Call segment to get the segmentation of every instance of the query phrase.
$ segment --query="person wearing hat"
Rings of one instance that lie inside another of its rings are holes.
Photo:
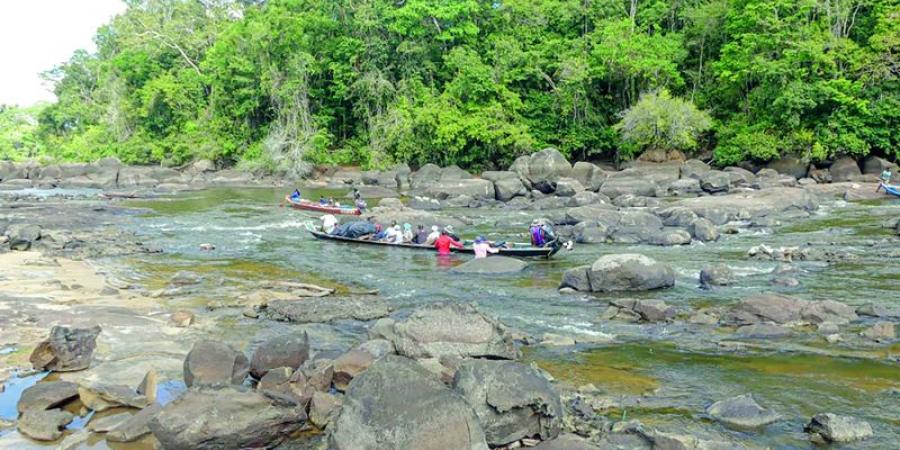
[[[413,230],[412,229],[412,225],[408,223],[404,223],[403,226],[403,231],[402,235],[404,244],[405,243],[412,243],[414,238]]]
[[[473,248],[475,255],[476,259],[482,258],[486,258],[490,252],[494,254],[499,253],[499,250],[491,246],[484,236],[478,236],[474,242]]]
[[[386,233],[385,239],[388,243],[397,244],[403,244],[403,234],[399,225],[394,225],[391,227],[389,227]]]
[[[433,225],[431,228],[431,233],[427,237],[426,242],[425,240],[425,245],[432,246],[440,238],[441,234],[437,225]]]
[[[460,239],[459,236],[455,234],[454,229],[452,225],[448,225],[444,227],[444,231],[452,238],[457,241],[461,240]]]
[[[438,252],[438,256],[446,256],[450,254],[452,247],[458,248],[462,248],[464,246],[459,241],[450,236],[446,228],[442,232],[440,237],[435,241],[434,245]]]
[[[417,226],[417,230],[413,239],[414,244],[424,245],[428,240],[429,233],[426,230],[424,224],[420,224]]]

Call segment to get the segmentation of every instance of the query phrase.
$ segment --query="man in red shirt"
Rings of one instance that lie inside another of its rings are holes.
[[[441,236],[435,241],[434,245],[437,250],[439,255],[449,255],[451,252],[451,247],[460,248],[464,246],[459,242],[450,237],[448,232],[446,229],[442,231]]]

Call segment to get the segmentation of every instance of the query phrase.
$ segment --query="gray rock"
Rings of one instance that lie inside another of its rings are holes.
[[[748,187],[756,181],[756,175],[750,171],[740,167],[726,167],[723,172],[728,173],[731,180],[731,185],[734,187]]]
[[[107,432],[106,439],[111,442],[133,442],[151,433],[149,426],[150,422],[161,412],[162,407],[159,403],[154,403],[128,418],[117,426]]]
[[[730,190],[731,186],[731,177],[726,172],[715,170],[711,170],[702,175],[700,182],[702,189],[707,192],[714,193],[726,192]]]
[[[728,426],[740,429],[752,429],[762,427],[780,420],[780,416],[774,412],[764,408],[757,403],[749,393],[739,396],[716,402],[711,405],[706,409],[706,413],[716,420]]]
[[[74,383],[63,381],[40,382],[24,390],[17,404],[17,409],[19,413],[34,409],[39,410],[45,410],[61,406],[66,403],[74,399],[78,396],[78,386]]]
[[[574,197],[577,193],[585,191],[585,187],[577,180],[570,178],[561,178],[556,183],[555,195],[562,197]]]
[[[604,182],[599,191],[602,194],[612,199],[624,195],[630,195],[652,197],[656,195],[657,183],[653,181],[641,177],[638,173],[632,172],[633,176],[629,177],[621,176],[611,176]],[[623,173],[629,171],[627,170],[619,173]]]
[[[251,369],[249,362],[244,354],[223,343],[205,340],[196,342],[186,357],[184,363],[184,377],[185,383],[188,387],[197,386],[210,386],[234,384],[241,385]]]
[[[524,438],[538,437],[542,440],[554,438],[559,434],[562,421],[563,410],[559,396],[544,376],[533,367],[512,361],[473,360],[464,362],[456,373],[453,382],[453,387],[474,410],[489,445],[494,447],[509,444]]]
[[[739,302],[728,314],[727,321],[739,324],[751,324],[766,321],[782,324],[801,320],[801,311],[808,305],[807,301],[784,295],[772,294],[765,294],[746,298]]]
[[[859,307],[855,311],[857,315],[881,318],[900,318],[900,307],[893,308],[882,304],[867,303]]]
[[[606,255],[593,262],[589,274],[590,284],[593,291],[601,292],[620,291],[639,291],[670,287],[674,286],[674,273],[671,268],[643,255],[635,254],[621,254],[617,255]]]
[[[15,224],[8,227],[5,233],[7,235],[10,249],[18,251],[28,251],[42,236],[42,228],[40,225],[28,224]]]
[[[566,206],[577,207],[598,203],[602,203],[606,202],[605,197],[601,195],[594,192],[588,191],[577,192],[573,197],[572,196]]]
[[[28,179],[28,171],[26,167],[22,165],[7,161],[0,161],[0,182],[5,182],[16,179]]]
[[[429,163],[423,166],[418,170],[409,175],[411,188],[415,190],[419,190],[440,180],[442,175],[442,169],[437,165]]]
[[[502,180],[513,179],[520,180],[519,174],[515,172],[511,171],[484,171],[480,177],[482,178],[496,183],[497,181]]]
[[[40,343],[31,354],[29,359],[35,369],[40,370],[51,370],[61,372],[84,370],[89,367],[96,345],[96,339],[102,330],[98,325],[91,328],[71,328],[60,326],[53,326],[48,339]]]
[[[601,450],[601,448],[587,440],[574,434],[560,434],[559,436],[553,439],[544,441],[532,449],[536,450]]]
[[[786,156],[778,160],[773,161],[767,164],[766,168],[771,169],[780,174],[791,176],[795,179],[803,178],[807,176],[809,164],[805,161],[803,161],[793,156]],[[757,175],[761,175],[758,172]]]
[[[495,199],[506,202],[511,200],[516,197],[520,196],[524,196],[528,194],[528,191],[524,184],[517,178],[505,178],[494,181],[495,193]]]
[[[863,420],[848,416],[841,416],[830,413],[821,413],[815,415],[805,427],[805,431],[809,433],[814,441],[819,441],[823,443],[845,443],[868,439],[874,435],[873,430],[870,424]]]
[[[704,242],[712,242],[719,239],[720,235],[715,225],[707,219],[703,218],[699,218],[691,223],[691,234],[697,239]]]
[[[74,420],[74,415],[68,412],[57,409],[50,410],[30,409],[22,414],[17,423],[17,427],[20,433],[35,440],[42,441],[53,441],[59,439],[63,433],[62,429]]]
[[[684,228],[691,227],[694,222],[698,217],[694,212],[689,209],[681,207],[670,207],[655,211],[656,213],[662,220],[663,226],[686,227]]]
[[[608,174],[597,166],[591,163],[581,161],[574,164],[572,172],[572,177],[575,179],[588,190],[594,192],[598,191],[608,176]]]
[[[97,433],[106,433],[116,428],[132,417],[132,414],[126,412],[122,412],[98,418],[94,416],[89,423],[87,428],[91,431]]]
[[[684,162],[680,168],[680,175],[682,179],[690,178],[698,180],[702,178],[703,175],[711,170],[709,165],[702,161],[695,159],[691,159]]]
[[[384,299],[369,297],[364,298],[356,297],[339,297],[307,298],[300,300],[280,300],[270,301],[266,309],[266,314],[273,319],[290,321],[296,323],[328,323],[340,320],[350,319],[364,321],[376,319],[387,316],[392,310],[390,305]]]
[[[836,160],[829,169],[831,176],[833,182],[844,182],[857,180],[862,174],[862,173],[858,164],[853,158],[848,157],[844,157]]]
[[[250,373],[258,379],[262,378],[269,370],[280,367],[298,368],[309,358],[310,350],[308,335],[305,331],[301,334],[292,334],[277,336],[267,340],[258,346],[252,356],[250,366]]]
[[[409,203],[408,205],[410,208],[428,211],[436,211],[442,209],[441,203],[437,200],[432,198],[419,196],[414,196],[409,199]]]
[[[845,324],[859,319],[856,313],[852,307],[843,303],[831,300],[811,302],[801,310],[801,317],[806,321],[812,323],[819,324],[827,322]]]
[[[662,300],[651,300],[640,300],[635,303],[633,310],[639,314],[644,321],[651,322],[655,322],[664,321],[672,318],[675,314],[675,309],[667,304]]]
[[[415,450],[487,450],[484,433],[472,409],[462,399],[416,362],[399,356],[389,355],[376,363],[351,383],[339,415],[332,424],[329,446],[332,450],[398,449]]]
[[[491,275],[515,273],[521,272],[529,265],[522,260],[498,255],[494,255],[486,258],[475,258],[453,268],[450,272],[465,274]]]
[[[473,178],[473,175],[455,165],[451,165],[441,169],[441,180],[458,180],[469,179]]]
[[[393,342],[398,354],[417,359],[426,358],[438,358],[446,356],[464,357],[484,357],[508,359],[517,359],[519,354],[513,343],[512,338],[503,326],[494,319],[483,314],[472,305],[454,304],[438,304],[416,309],[409,317],[395,323],[386,338]]]
[[[715,264],[717,265],[707,266],[702,269],[699,276],[700,286],[706,289],[712,288],[718,286],[726,286],[732,284],[734,281],[734,275],[731,269],[726,264]]]
[[[580,291],[587,292],[592,290],[591,288],[589,274],[590,266],[579,266],[565,271],[560,286],[562,288],[571,288]]]
[[[678,180],[677,180],[668,185],[666,194],[670,196],[683,197],[695,197],[703,193],[700,181],[695,178],[683,178]]]
[[[520,157],[510,168],[510,170],[516,172],[523,178],[527,180],[533,185],[544,182],[555,182],[562,178],[572,177],[572,166],[560,152],[552,148],[548,148],[541,151],[537,152],[525,157]]]
[[[441,180],[425,186],[421,192],[423,195],[435,198],[441,200],[466,195],[476,199],[496,199],[494,183],[490,181],[481,179],[461,179],[459,180]]]
[[[391,341],[384,339],[371,339],[359,345],[357,349],[367,352],[376,359],[378,359],[388,354],[392,354],[396,353],[396,349]]]
[[[896,337],[894,324],[891,322],[878,322],[862,332],[862,336],[877,341],[891,341]]]
[[[78,389],[79,398],[86,408],[99,412],[116,407],[143,408],[149,406],[151,402],[143,395],[138,394],[135,390],[127,386],[115,385],[94,384],[89,386],[80,386]]]
[[[358,349],[354,349],[341,355],[333,361],[333,381],[336,389],[345,392],[349,384],[354,378],[362,373],[372,365],[376,360],[375,356],[368,352]]]
[[[756,323],[738,328],[736,335],[737,337],[747,339],[771,339],[787,337],[792,335],[792,331],[787,327],[780,325],[772,324]]]
[[[272,399],[260,393],[232,388],[223,388],[215,390],[190,390],[181,397],[165,406],[149,423],[149,429],[164,448],[178,449],[219,450],[254,448],[273,448],[301,428],[307,417],[303,407]]]
[[[312,397],[310,404],[309,421],[321,429],[325,429],[332,421],[336,417],[340,410],[342,405],[342,398],[332,394],[321,392],[315,392]]]

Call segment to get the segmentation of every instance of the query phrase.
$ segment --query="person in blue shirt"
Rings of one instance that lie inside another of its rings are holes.
[[[291,195],[290,194],[290,199],[295,201],[299,201],[301,198],[301,191],[300,193],[299,189],[295,189]]]

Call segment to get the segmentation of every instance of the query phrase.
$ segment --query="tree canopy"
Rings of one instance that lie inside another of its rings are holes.
[[[129,163],[180,164],[197,157],[300,175],[314,163],[358,164],[377,167],[395,162],[453,164],[469,168],[505,166],[517,156],[545,146],[555,146],[572,159],[603,158],[639,150],[649,143],[628,138],[629,127],[616,127],[624,111],[639,111],[641,96],[658,91],[710,125],[670,137],[672,146],[711,155],[719,165],[750,159],[765,161],[788,153],[815,160],[875,153],[896,158],[900,152],[900,64],[900,0],[128,0],[128,10],[96,32],[96,53],[76,52],[68,61],[44,74],[54,83],[58,102],[42,109],[37,134],[41,150],[56,158],[79,160],[116,156]]]

